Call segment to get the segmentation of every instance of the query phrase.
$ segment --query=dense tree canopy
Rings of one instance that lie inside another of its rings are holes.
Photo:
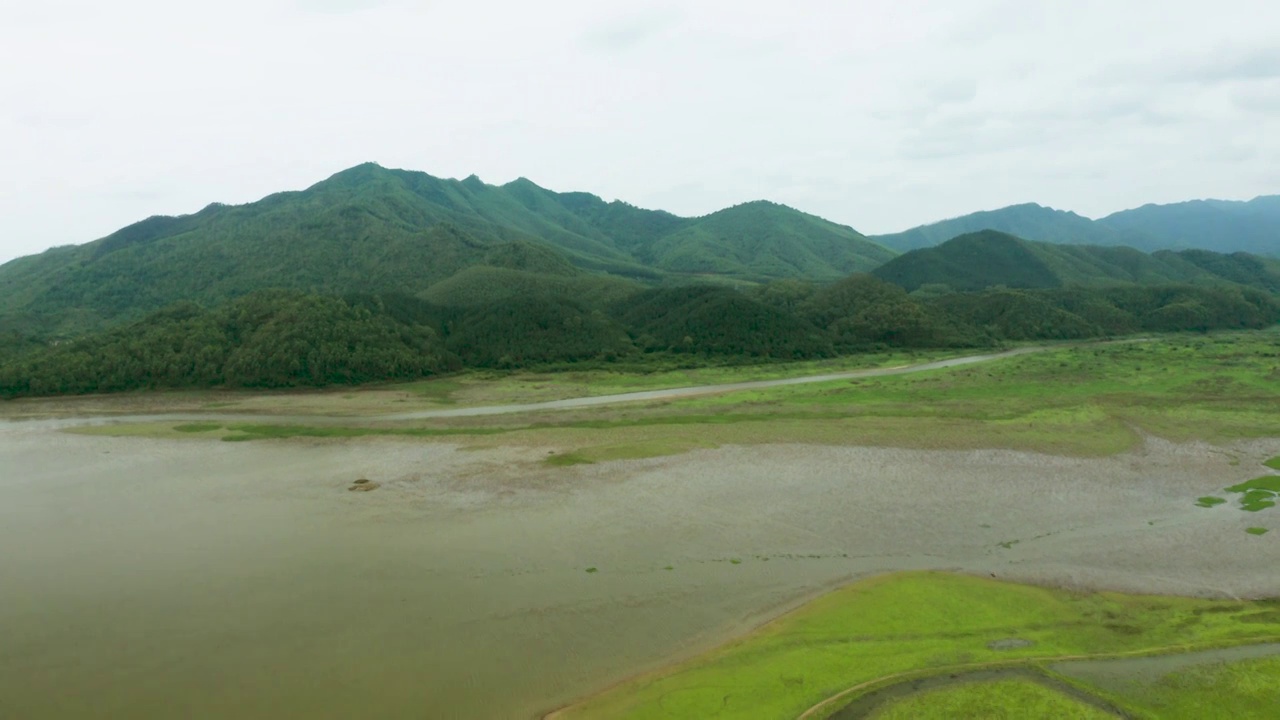
[[[432,327],[400,323],[390,316],[334,298],[279,291],[256,293],[213,310],[205,310],[191,303],[178,303],[130,326],[27,354],[0,366],[0,393],[8,396],[103,392],[155,388],[231,386],[267,388],[359,383],[379,380],[415,378],[460,368],[458,361],[446,351]]]
[[[555,292],[504,298],[463,307],[444,307],[412,296],[365,294],[342,298],[285,291],[263,291],[208,309],[183,301],[130,325],[70,342],[46,344],[10,330],[0,361],[0,395],[6,397],[184,387],[314,387],[417,378],[467,367],[506,369],[623,361],[640,364],[661,356],[732,362],[822,357],[874,347],[976,347],[1008,341],[1090,338],[1129,333],[1261,328],[1280,322],[1280,299],[1250,287],[1174,285],[1051,289],[996,289],[918,297],[869,275],[856,275],[823,287],[789,284],[743,292],[722,286],[687,286],[641,290],[600,310]]]

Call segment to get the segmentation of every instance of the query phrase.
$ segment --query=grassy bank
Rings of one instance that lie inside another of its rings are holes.
[[[904,573],[863,580],[819,599],[744,638],[670,670],[630,681],[555,715],[557,720],[580,718],[794,718],[850,688],[862,686],[808,716],[826,718],[859,694],[906,678],[987,666],[1037,665],[1055,658],[1172,652],[1280,638],[1280,617],[1274,603],[1215,601],[1108,593],[1082,594],[940,573]],[[945,713],[949,703],[971,701],[948,692],[911,709],[915,717],[954,717]]]

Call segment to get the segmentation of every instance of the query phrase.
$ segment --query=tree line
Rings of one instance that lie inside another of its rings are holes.
[[[979,348],[1014,341],[1094,338],[1135,333],[1261,328],[1280,322],[1280,301],[1273,295],[1246,287],[1165,285],[1033,290],[994,288],[978,292],[933,294],[927,286],[912,293],[863,273],[826,286],[788,279],[741,290],[711,285],[650,288],[595,308],[563,294],[511,297],[472,307],[442,307],[411,296],[388,294],[338,296],[262,290],[209,309],[183,301],[126,326],[51,346],[12,331],[0,358],[0,397],[93,393],[165,388],[266,388],[317,387],[415,379],[470,368],[506,369],[619,364],[637,367],[663,362],[747,362],[819,358],[886,348]]]

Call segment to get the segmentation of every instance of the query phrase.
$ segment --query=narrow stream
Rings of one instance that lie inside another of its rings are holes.
[[[876,711],[888,704],[918,694],[960,685],[1008,680],[1021,680],[1034,682],[1119,718],[1130,720],[1134,717],[1102,698],[1091,694],[1030,667],[1016,667],[935,676],[902,682],[879,689],[861,696],[831,716],[829,720],[859,720],[872,717]]]
[[[1280,655],[1280,642],[1165,655],[1098,660],[1069,661],[1049,664],[1048,668],[1054,672],[1110,690],[1128,683],[1151,683],[1175,672],[1196,666],[1263,658]],[[866,693],[830,716],[830,720],[859,720],[872,717],[878,710],[890,703],[918,694],[966,684],[983,683],[1014,679],[1034,682],[1117,717],[1127,719],[1135,717],[1105,699],[1055,678],[1032,666],[1021,666],[939,675],[900,682]]]

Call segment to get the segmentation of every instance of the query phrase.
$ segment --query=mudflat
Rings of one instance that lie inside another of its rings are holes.
[[[84,436],[60,432],[60,422],[0,424],[0,638],[0,715],[16,717],[532,717],[639,672],[708,648],[831,587],[871,574],[901,569],[947,569],[1071,587],[1230,597],[1280,595],[1280,576],[1258,571],[1258,538],[1244,530],[1268,519],[1228,506],[1197,508],[1195,499],[1257,476],[1261,461],[1280,453],[1280,440],[1252,440],[1221,446],[1148,440],[1131,452],[1104,458],[1071,458],[1003,450],[950,451],[785,444],[723,447],[658,458],[555,468],[542,461],[559,447],[464,447],[410,439],[292,440],[253,443]],[[358,478],[379,484],[372,492],[350,492]]]

